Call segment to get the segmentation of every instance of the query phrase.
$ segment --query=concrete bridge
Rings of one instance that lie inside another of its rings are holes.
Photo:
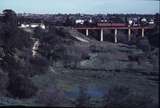
[[[117,37],[118,31],[119,30],[128,30],[128,41],[132,40],[131,39],[131,30],[141,30],[141,36],[144,37],[145,33],[145,31],[149,29],[153,29],[154,27],[153,26],[151,27],[149,26],[143,27],[137,26],[139,27],[75,27],[71,29],[82,30],[86,30],[86,36],[90,35],[89,34],[89,30],[100,30],[100,41],[103,41],[104,39],[103,31],[106,30],[114,30],[114,42],[117,43],[118,41]]]

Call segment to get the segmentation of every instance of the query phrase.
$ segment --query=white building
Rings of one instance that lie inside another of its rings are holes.
[[[21,24],[21,28],[27,28],[31,25],[28,24]]]
[[[46,29],[46,27],[42,22],[40,26],[42,29]]]
[[[21,24],[21,28],[26,28],[26,25],[25,24]]]
[[[76,22],[74,23],[78,24],[82,24],[83,25],[84,24],[84,20],[80,19],[78,19],[74,21]]]
[[[89,23],[92,23],[94,21],[91,19],[90,18]]]
[[[42,23],[33,23],[29,24],[21,24],[21,26],[19,27],[24,28],[30,28],[28,27],[33,28],[39,27],[43,29],[46,29],[46,26]]]
[[[36,23],[33,23],[29,25],[31,26],[29,27],[34,28],[41,26],[40,25]]]
[[[128,24],[131,25],[133,24],[133,22],[130,18],[130,20],[128,20]]]
[[[146,18],[142,18],[141,21],[143,22],[147,22],[147,19]]]
[[[105,20],[101,20],[101,22],[107,22],[106,18]]]
[[[155,24],[154,23],[154,20],[152,18],[148,23],[151,25]]]

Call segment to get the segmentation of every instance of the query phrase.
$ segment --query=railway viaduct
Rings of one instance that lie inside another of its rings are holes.
[[[131,30],[141,30],[141,36],[144,37],[145,33],[145,31],[149,29],[153,29],[154,27],[153,26],[151,27],[149,26],[143,27],[137,26],[139,27],[74,27],[71,29],[80,30],[85,30],[86,32],[86,36],[90,35],[89,34],[89,30],[100,30],[100,41],[104,41],[104,37],[103,32],[105,30],[114,30],[114,42],[117,43],[118,41],[117,34],[118,36],[118,30],[128,30],[128,41],[132,40],[131,39]]]

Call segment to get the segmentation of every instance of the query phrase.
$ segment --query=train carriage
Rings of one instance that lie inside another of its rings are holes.
[[[128,25],[129,24],[123,23],[97,23],[97,27],[127,27]]]

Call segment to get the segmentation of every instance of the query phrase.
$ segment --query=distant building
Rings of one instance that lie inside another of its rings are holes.
[[[33,23],[27,24],[23,23],[23,25],[22,23],[20,27],[23,28],[30,28],[28,27],[33,28],[39,27],[43,29],[46,29],[46,26],[42,23]]]
[[[129,25],[132,25],[133,24],[133,20],[129,19],[128,22]]]
[[[76,25],[77,24],[79,24],[83,25],[85,21],[81,19],[79,19],[75,20]]]
[[[0,17],[4,16],[5,15],[0,13]]]
[[[40,26],[42,29],[46,29],[46,27],[42,22]]]
[[[91,19],[90,18],[89,23],[93,23],[93,20]]]
[[[142,22],[147,22],[147,19],[146,18],[142,18],[141,21]]]
[[[106,21],[108,20],[105,19],[101,20],[101,22],[108,22]]]
[[[0,13],[0,21],[2,21],[4,15]]]
[[[31,23],[30,26],[31,28],[35,28],[40,26],[40,24],[36,23]]]
[[[154,23],[154,20],[152,19],[149,20],[151,21],[147,22],[151,25],[155,24]]]
[[[28,28],[29,26],[29,24],[21,24],[21,28]]]

